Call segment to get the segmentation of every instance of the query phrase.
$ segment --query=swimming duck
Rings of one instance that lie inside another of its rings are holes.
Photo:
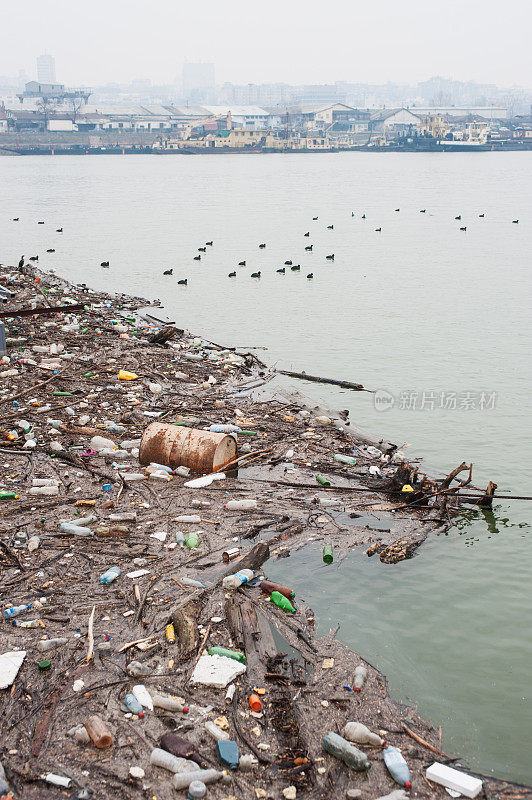
[[[266,248],[266,243],[261,243],[260,245],[259,243],[259,248],[262,249]]]
[[[180,285],[187,285],[188,283],[188,279],[182,279],[177,282],[179,286]]]
[[[163,275],[172,275],[173,273],[173,268],[171,269],[165,270],[163,273]]]
[[[236,277],[236,271],[234,271],[230,273],[229,272],[228,277],[233,278],[231,277]]]
[[[251,274],[251,277],[254,278],[260,278],[261,276],[261,272],[259,271]]]
[[[313,273],[310,273],[306,275],[307,279],[313,279]]]
[[[198,256],[193,257],[193,260],[200,261],[201,259],[201,255],[196,255]]]
[[[335,257],[334,254],[329,254],[331,255],[327,255],[326,258],[328,260],[334,260]]]
[[[278,272],[276,273],[285,274],[286,271],[284,267],[276,270]]]
[[[104,261],[102,262],[101,262],[100,266],[105,268],[110,266],[110,262],[108,261]]]
[[[240,261],[242,262],[238,262],[238,266],[246,266],[246,261]]]
[[[305,251],[312,251],[313,247],[313,245],[309,245],[311,246],[305,246]]]

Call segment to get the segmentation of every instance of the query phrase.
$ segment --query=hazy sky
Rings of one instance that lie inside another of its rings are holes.
[[[532,83],[530,45],[532,6],[531,0],[515,0],[506,4],[496,0],[257,0],[33,0],[16,3],[0,0],[0,74],[13,75],[24,68],[31,77],[36,77],[35,57],[45,51],[55,56],[58,81],[69,84],[94,84],[147,77],[156,83],[170,82],[180,73],[183,61],[213,61],[216,66],[216,82],[248,82],[327,83],[335,80],[414,83],[436,74],[459,79],[530,87]]]

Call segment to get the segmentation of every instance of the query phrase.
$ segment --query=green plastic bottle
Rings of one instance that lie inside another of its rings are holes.
[[[325,545],[323,548],[323,559],[324,563],[329,564],[333,563],[333,546],[331,545]]]
[[[320,475],[317,475],[316,478],[317,482],[321,485],[325,487],[330,487],[330,481],[324,477]]]
[[[356,458],[349,456],[341,454],[335,454],[333,457],[335,461],[348,465],[352,466],[356,465]]]
[[[14,499],[18,499],[19,495],[12,491],[0,491],[0,500]]]
[[[217,655],[226,657],[237,661],[241,663],[245,663],[245,654],[239,651],[235,651],[219,646],[215,646],[208,649],[208,655]]]
[[[278,607],[287,612],[295,613],[295,609],[287,598],[278,591],[273,591],[269,599]]]
[[[199,537],[198,533],[194,532],[189,532],[185,539],[185,544],[188,549],[193,549],[199,546]]]

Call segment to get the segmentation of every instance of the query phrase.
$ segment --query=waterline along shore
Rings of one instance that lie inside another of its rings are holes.
[[[3,632],[0,654],[0,761],[5,772],[6,793],[14,798],[71,797],[185,797],[187,771],[212,770],[207,796],[215,799],[360,797],[375,800],[410,782],[412,798],[448,797],[444,787],[424,775],[435,761],[468,773],[467,756],[444,752],[441,727],[391,700],[385,675],[336,639],[337,630],[317,638],[313,610],[306,605],[304,586],[265,591],[269,559],[294,558],[308,542],[319,542],[330,574],[356,546],[390,566],[413,555],[427,537],[446,530],[461,507],[490,506],[496,486],[474,487],[471,466],[463,463],[442,479],[423,475],[394,444],[365,437],[342,415],[313,407],[278,385],[275,374],[252,353],[222,346],[191,334],[145,299],[94,291],[24,264],[0,270],[1,318],[6,338],[0,374],[1,450],[0,594]],[[376,735],[354,743],[360,752],[349,764],[332,754],[329,735],[347,734],[346,723],[357,721]],[[483,798],[526,798],[529,788],[482,775]],[[411,774],[395,783],[383,760],[388,745],[400,749]]]

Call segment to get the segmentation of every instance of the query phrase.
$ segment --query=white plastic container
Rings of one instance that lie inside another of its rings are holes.
[[[438,762],[434,762],[426,771],[426,778],[445,787],[459,792],[467,798],[476,798],[482,790],[482,781],[478,778],[471,776]]]
[[[170,696],[158,694],[154,694],[151,696],[152,702],[154,707],[158,707],[172,712],[177,711],[183,712],[187,706],[181,702],[180,698],[174,696]]]
[[[52,486],[35,486],[29,489],[29,494],[33,496],[57,496],[59,493],[59,488],[56,484]]]
[[[179,790],[186,789],[192,781],[199,780],[206,784],[215,782],[221,779],[227,773],[213,769],[202,770],[198,769],[194,771],[173,775],[172,782],[174,789]]]
[[[384,746],[386,741],[374,733],[363,724],[356,721],[346,722],[346,724],[341,735],[349,741],[364,744],[369,744],[377,746]]]

